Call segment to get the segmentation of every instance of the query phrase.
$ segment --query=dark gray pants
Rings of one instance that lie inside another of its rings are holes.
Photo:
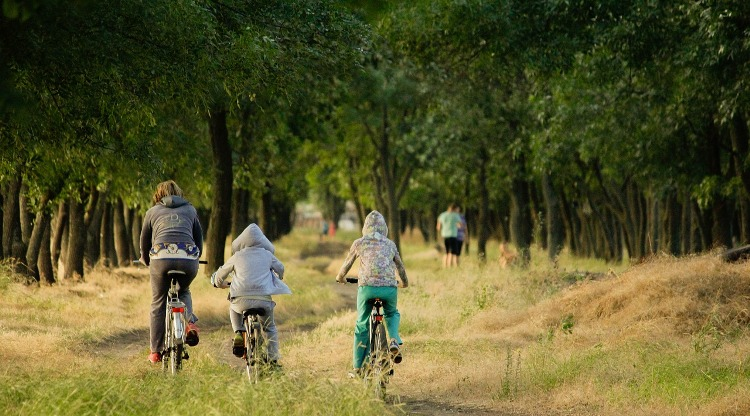
[[[178,278],[179,287],[178,296],[180,300],[186,304],[187,314],[189,322],[194,322],[198,319],[193,315],[192,300],[189,286],[197,275],[199,264],[198,260],[182,259],[151,259],[149,268],[152,293],[152,299],[150,317],[150,344],[151,352],[162,352],[164,348],[165,324],[165,310],[170,281],[167,272],[171,270],[178,270],[186,273]]]

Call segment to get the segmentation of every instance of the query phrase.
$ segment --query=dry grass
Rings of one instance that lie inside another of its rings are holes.
[[[497,261],[480,262],[472,256],[462,258],[461,268],[443,270],[438,252],[415,236],[405,236],[402,252],[412,286],[399,292],[405,358],[388,388],[393,401],[440,403],[479,407],[516,414],[643,415],[742,415],[750,413],[748,307],[750,303],[750,263],[726,264],[712,253],[684,258],[660,256],[631,267],[618,267],[562,255],[555,269],[539,251],[534,251],[530,269],[501,268]],[[1,374],[32,373],[41,369],[74,378],[115,362],[121,375],[147,379],[153,370],[146,366],[150,290],[145,269],[125,268],[113,273],[98,270],[87,275],[86,281],[41,288],[10,282],[0,286],[0,326],[5,340],[0,352]],[[276,243],[278,256],[287,266],[286,280],[295,294],[276,297],[285,375],[292,384],[321,383],[326,386],[351,386],[345,372],[350,367],[356,286],[336,284],[333,279],[355,234],[338,236],[320,246],[316,232],[297,232]],[[226,292],[210,287],[203,273],[192,286],[195,308],[204,332],[188,371],[198,371],[204,378],[228,366],[237,369],[239,364],[228,352],[231,333],[228,322]],[[39,358],[53,355],[57,359],[41,363]],[[494,242],[487,252],[498,252]]]

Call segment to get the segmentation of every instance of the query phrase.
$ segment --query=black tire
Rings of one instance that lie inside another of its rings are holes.
[[[383,324],[379,323],[375,325],[372,336],[371,353],[370,351],[371,358],[370,379],[374,393],[382,399],[385,398],[386,386],[391,368],[390,361],[390,354],[388,348],[387,337],[385,328]]]
[[[182,362],[184,351],[184,344],[181,342],[175,342],[174,348],[170,352],[170,366],[172,374],[175,375],[182,369]]]
[[[168,307],[165,314],[165,326],[164,345],[164,349],[161,353],[162,355],[162,370],[166,372],[169,366],[169,362],[172,350],[173,338],[172,334],[174,333],[172,326],[171,314]]]
[[[250,329],[247,333],[246,340],[246,366],[247,372],[250,382],[254,384],[259,382],[262,365],[261,352],[262,350],[260,328],[260,323],[249,321]]]

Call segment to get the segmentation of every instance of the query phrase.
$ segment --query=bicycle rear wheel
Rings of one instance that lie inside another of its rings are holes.
[[[246,327],[250,328],[246,336],[246,368],[249,379],[251,383],[258,383],[260,379],[260,374],[263,363],[262,360],[262,340],[260,330],[260,323],[248,321]]]
[[[388,349],[386,331],[383,323],[376,323],[373,330],[370,357],[371,368],[370,369],[370,380],[373,391],[381,399],[385,397],[386,389],[386,385],[390,371],[390,358]]]
[[[167,307],[165,318],[165,327],[164,344],[163,351],[161,351],[162,357],[162,370],[166,372],[168,370],[172,347],[173,333],[171,315],[169,312],[169,308]]]
[[[172,374],[175,375],[182,369],[182,363],[184,351],[184,344],[181,342],[176,342],[173,349],[170,352],[170,366]]]

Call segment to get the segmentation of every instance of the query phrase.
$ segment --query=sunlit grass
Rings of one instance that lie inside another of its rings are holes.
[[[183,406],[198,414],[400,414],[399,399],[470,404],[496,409],[520,409],[523,414],[561,410],[574,414],[617,415],[745,414],[750,408],[750,379],[746,300],[750,297],[748,265],[720,263],[711,254],[678,259],[662,256],[632,267],[574,258],[564,251],[555,266],[538,247],[533,247],[530,268],[501,268],[496,258],[477,259],[474,246],[458,268],[443,269],[438,251],[415,236],[403,239],[402,253],[411,286],[398,292],[404,357],[388,387],[389,403],[380,404],[345,374],[351,366],[356,286],[336,284],[333,279],[357,232],[340,232],[322,241],[316,230],[301,230],[276,241],[277,257],[286,264],[286,280],[294,294],[276,297],[276,319],[280,332],[283,374],[253,387],[246,382],[241,361],[231,355],[227,292],[211,287],[204,273],[192,285],[194,304],[202,330],[200,346],[193,348],[184,373],[172,379],[147,363],[150,289],[146,270],[133,267],[111,272],[93,271],[83,283],[64,282],[52,287],[27,286],[10,277],[0,277],[0,325],[4,338],[0,354],[0,392],[0,409],[10,414],[178,414]],[[497,253],[497,243],[490,242],[487,253]]]

